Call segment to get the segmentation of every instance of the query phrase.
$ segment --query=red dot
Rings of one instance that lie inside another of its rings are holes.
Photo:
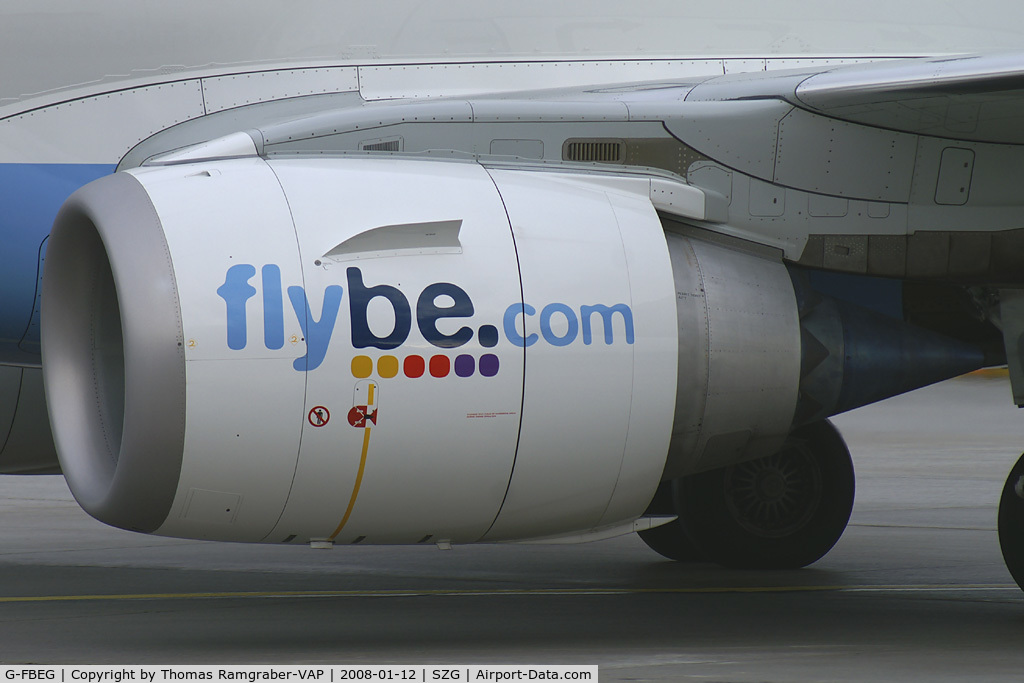
[[[417,355],[413,355],[405,357],[403,364],[404,374],[410,378],[420,378],[424,373],[425,367],[425,363],[423,358]]]
[[[446,377],[450,371],[450,359],[444,355],[436,355],[431,357],[429,365],[429,369],[431,376],[439,378]]]

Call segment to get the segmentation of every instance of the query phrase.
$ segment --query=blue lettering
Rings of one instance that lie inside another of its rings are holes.
[[[528,347],[535,343],[539,336],[535,333],[528,334],[525,338],[520,335],[516,328],[516,318],[520,315],[524,316],[523,323],[524,333],[526,329],[525,320],[525,316],[535,314],[536,310],[530,304],[516,303],[508,307],[505,312],[503,318],[503,326],[506,338],[515,345],[521,347]]]
[[[361,271],[357,268],[351,266],[347,271],[350,304],[352,345],[356,348],[373,347],[384,350],[394,349],[405,342],[411,329],[411,311],[408,301],[403,293],[395,287],[383,284],[367,288],[363,283]],[[377,296],[388,300],[393,309],[395,319],[394,328],[391,333],[384,337],[378,337],[370,330],[367,317],[367,309],[370,301]]]
[[[280,269],[276,264],[263,265],[262,272],[263,306],[264,310],[264,335],[266,348],[274,350],[284,347],[284,320],[282,286]]]
[[[502,323],[505,338],[513,345],[524,348],[532,346],[541,339],[556,347],[569,346],[581,336],[585,345],[594,344],[594,316],[598,315],[606,346],[615,343],[615,318],[620,318],[626,344],[634,344],[634,323],[632,309],[625,303],[582,305],[577,311],[565,303],[554,302],[545,305],[539,314],[533,306],[525,303],[513,303],[504,312]],[[366,286],[360,268],[350,267],[346,271],[350,305],[352,345],[355,349],[373,347],[383,350],[395,349],[407,341],[411,332],[413,312],[404,293],[395,286],[384,284]],[[435,347],[453,349],[470,343],[477,332],[466,324],[448,335],[438,329],[439,321],[452,318],[471,318],[476,312],[472,299],[464,289],[450,282],[437,282],[424,287],[416,301],[416,323],[424,340]],[[306,291],[300,286],[287,287],[287,294],[305,338],[306,354],[292,363],[296,370],[308,372],[316,369],[323,363],[335,329],[344,291],[342,285],[329,285],[324,290],[320,318],[314,320]],[[223,283],[216,291],[226,304],[227,344],[231,350],[243,350],[247,344],[247,304],[258,291],[250,283],[257,270],[250,264],[236,264],[228,269]],[[262,291],[264,342],[267,349],[276,350],[285,347],[284,302],[281,269],[277,264],[267,264],[262,267]],[[394,326],[386,336],[379,336],[370,329],[368,312],[371,302],[378,297],[387,300],[394,314]],[[498,329],[492,325],[481,325],[479,329],[479,344],[489,349],[499,343]],[[539,332],[529,332],[527,317],[538,316]],[[438,305],[438,298],[451,299],[451,305]],[[551,324],[556,315],[562,316],[566,322]]]
[[[576,315],[570,307],[561,303],[550,303],[543,308],[540,317],[541,333],[547,342],[555,346],[566,346],[572,343],[578,335],[579,325]],[[550,325],[551,316],[560,312],[567,320],[567,329],[566,334],[560,337],[555,334]]]
[[[464,326],[451,335],[445,335],[436,329],[437,321],[442,318],[469,317],[474,314],[474,306],[468,294],[462,288],[450,283],[435,283],[425,288],[418,299],[416,311],[419,328],[422,335],[429,343],[442,348],[456,348],[469,342],[473,336],[472,329]],[[447,307],[436,306],[436,299],[441,296],[450,296],[454,301],[454,305]]]
[[[295,360],[293,366],[295,370],[308,372],[316,369],[323,361],[331,338],[341,303],[343,288],[338,285],[330,285],[325,290],[321,316],[319,321],[312,319],[309,303],[302,287],[294,286],[288,288],[288,295],[306,341],[307,351],[306,355]]]
[[[585,305],[581,306],[581,312],[583,339],[584,344],[588,345],[592,343],[591,317],[595,313],[600,314],[603,324],[605,344],[609,345],[613,343],[614,339],[612,326],[614,313],[620,313],[623,320],[627,344],[634,344],[634,338],[633,319],[631,310],[627,305],[619,303],[611,307],[599,304],[591,306]]]
[[[247,264],[237,264],[228,269],[224,284],[217,289],[217,294],[226,301],[227,333],[227,342],[229,349],[238,350],[245,348],[247,343],[246,302],[256,294],[256,289],[247,283],[254,276],[256,271],[254,266]]]

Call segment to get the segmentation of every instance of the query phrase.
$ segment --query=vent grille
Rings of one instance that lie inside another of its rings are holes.
[[[625,148],[623,141],[619,140],[567,140],[563,149],[563,159],[570,161],[608,163],[623,163]]]
[[[360,143],[360,149],[364,151],[397,152],[401,151],[401,139],[397,138],[395,139]]]

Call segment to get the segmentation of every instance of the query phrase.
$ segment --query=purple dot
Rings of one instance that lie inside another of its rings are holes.
[[[493,354],[484,354],[480,359],[479,367],[480,371],[480,374],[486,377],[493,377],[498,373],[499,367],[499,360],[497,356]]]
[[[460,377],[469,377],[475,372],[475,360],[473,356],[464,354],[456,357],[454,365],[456,375]]]

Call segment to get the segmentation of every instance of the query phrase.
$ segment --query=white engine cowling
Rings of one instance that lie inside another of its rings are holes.
[[[71,490],[87,512],[112,525],[165,535],[238,541],[410,543],[439,540],[466,542],[540,537],[613,526],[641,515],[662,476],[672,432],[679,347],[672,266],[661,222],[647,197],[559,174],[489,169],[473,163],[384,159],[250,159],[139,169],[104,178],[75,193],[58,216],[47,255],[42,326],[45,382],[58,453]]]

